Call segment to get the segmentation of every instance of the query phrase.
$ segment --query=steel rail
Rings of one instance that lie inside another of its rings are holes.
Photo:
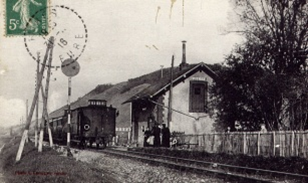
[[[271,170],[262,169],[247,167],[231,165],[216,163],[215,162],[216,166],[219,167],[221,167],[232,168],[245,171],[252,171],[257,173],[270,174],[268,175],[274,174],[282,176],[286,178],[288,177],[292,177],[298,179],[299,179],[305,182],[308,182],[308,175],[297,174],[295,173],[283,172]],[[162,155],[151,154],[147,153],[143,153],[131,151],[128,152],[135,154],[142,155],[143,155],[160,158],[167,159],[184,162],[198,164],[211,166],[215,163],[214,162],[211,162],[196,160],[184,158],[175,157]],[[120,151],[122,150],[118,150],[114,149],[116,151]]]
[[[158,159],[148,158],[144,156],[148,154],[140,155],[141,153],[138,155],[134,154],[129,151],[118,150],[112,149],[104,149],[102,152],[114,155],[131,158],[136,159],[141,161],[145,161],[151,163],[153,163],[175,168],[178,170],[190,170],[196,172],[200,172],[205,173],[209,175],[214,175],[214,177],[224,179],[231,180],[235,180],[241,182],[252,182],[265,183],[272,182],[272,180],[266,179],[262,179],[253,177],[249,177],[246,175],[235,174],[228,172],[227,172],[220,170],[209,169],[202,167],[198,167],[181,164],[176,162],[164,161],[162,159]]]

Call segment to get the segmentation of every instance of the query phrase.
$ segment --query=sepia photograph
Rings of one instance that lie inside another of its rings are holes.
[[[139,182],[164,183],[285,182],[289,183],[308,182],[308,1],[302,0],[105,0],[1,0],[0,7],[0,177],[0,183],[41,183],[45,182],[82,183],[135,183]]]

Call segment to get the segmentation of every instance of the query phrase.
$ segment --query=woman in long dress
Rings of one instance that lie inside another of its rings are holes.
[[[38,26],[40,22],[32,17],[30,15],[30,2],[37,6],[41,6],[42,4],[37,2],[34,0],[18,0],[18,1],[13,7],[13,11],[21,13],[20,14],[20,19],[21,23],[19,27],[21,29],[34,30],[36,33],[38,30]]]

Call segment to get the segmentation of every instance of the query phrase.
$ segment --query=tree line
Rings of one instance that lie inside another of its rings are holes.
[[[235,46],[233,51],[226,57],[223,64],[215,64],[213,67],[219,77],[211,89],[211,107],[217,109],[215,126],[216,130],[227,129],[228,125],[234,131],[236,125],[240,125],[242,130],[253,131],[260,130],[261,124],[264,124],[268,130],[308,130],[308,83],[307,60],[307,47],[308,7],[306,0],[236,0],[232,2],[237,19],[236,27],[231,27],[228,33],[237,33],[241,35],[245,38],[244,42]]]

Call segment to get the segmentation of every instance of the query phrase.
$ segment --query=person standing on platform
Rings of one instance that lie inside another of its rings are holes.
[[[157,124],[155,124],[152,130],[152,134],[154,135],[154,147],[159,147],[160,145],[160,129]]]
[[[168,127],[166,127],[166,124],[163,124],[162,133],[162,146],[165,147],[170,147],[170,131]]]
[[[145,147],[149,146],[148,139],[151,135],[151,133],[148,127],[147,127],[145,131],[144,132],[144,147]]]

